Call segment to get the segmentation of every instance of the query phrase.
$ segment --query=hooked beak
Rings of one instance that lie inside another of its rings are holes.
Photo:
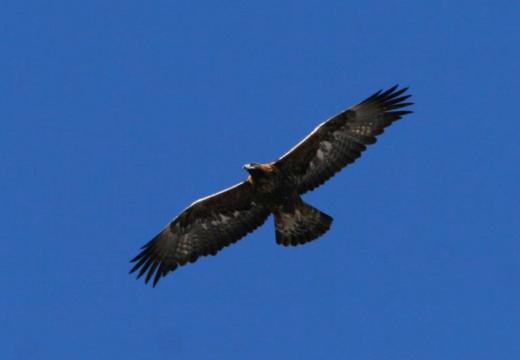
[[[247,164],[243,165],[243,169],[248,170],[248,171],[254,168],[253,167],[250,163]]]

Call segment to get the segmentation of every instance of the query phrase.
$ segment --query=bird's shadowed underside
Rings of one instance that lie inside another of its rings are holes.
[[[411,111],[401,110],[413,104],[406,101],[411,95],[404,95],[407,89],[395,86],[385,91],[379,91],[361,102],[323,122],[303,140],[277,160],[266,164],[251,163],[244,166],[250,175],[245,181],[215,194],[196,201],[177,216],[154,238],[142,247],[142,251],[131,261],[135,263],[130,272],[138,271],[138,278],[144,275],[146,283],[153,278],[154,287],[160,279],[179,266],[196,261],[200,256],[214,255],[223,248],[237,241],[263,224],[271,213],[275,216],[276,243],[287,246],[303,244],[322,236],[330,227],[333,220],[330,216],[302,201],[301,195],[321,185],[344,167],[356,160],[369,145],[374,143],[385,128]]]

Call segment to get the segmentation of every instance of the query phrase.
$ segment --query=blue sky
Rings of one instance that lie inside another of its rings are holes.
[[[516,359],[520,357],[520,237],[519,233],[520,125],[518,117],[519,3],[512,1],[366,1],[358,4],[342,1],[157,1],[151,2],[121,1],[5,1],[0,14],[1,33],[0,132],[2,246],[0,347],[3,359],[218,359]],[[393,125],[361,159],[304,199],[336,218],[331,231],[321,239],[300,248],[276,246],[272,221],[232,247],[169,275],[154,289],[128,275],[129,259],[176,214],[194,200],[240,181],[245,175],[241,164],[275,160],[326,118],[394,82],[411,86],[415,113]]]

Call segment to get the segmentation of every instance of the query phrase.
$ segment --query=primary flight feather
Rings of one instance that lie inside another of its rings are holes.
[[[236,185],[210,196],[197,200],[177,216],[156,236],[143,246],[142,250],[131,262],[135,263],[130,272],[138,271],[138,278],[144,275],[146,284],[153,276],[153,287],[163,277],[180,266],[195,261],[201,256],[214,255],[224,247],[237,241],[263,224],[270,214],[274,214],[276,239],[277,243],[285,246],[303,244],[322,236],[330,227],[333,218],[302,201],[301,195],[321,185],[344,167],[356,160],[368,145],[376,142],[376,136],[382,133],[386,127],[411,111],[402,109],[413,104],[406,100],[412,95],[405,95],[406,89],[395,86],[385,91],[379,91],[358,104],[334,116],[321,124],[304,139],[278,160],[265,164],[251,163],[243,166],[250,173],[247,179]]]

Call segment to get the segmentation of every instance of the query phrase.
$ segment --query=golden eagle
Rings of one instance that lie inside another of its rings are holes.
[[[130,273],[139,270],[138,278],[146,273],[146,283],[154,276],[153,287],[163,277],[181,265],[196,261],[200,256],[214,255],[224,247],[237,241],[264,223],[270,214],[274,215],[276,242],[284,246],[304,244],[324,234],[331,227],[332,217],[307,204],[302,200],[301,195],[319,186],[348,164],[353,163],[369,145],[376,142],[376,136],[382,133],[386,127],[411,111],[401,109],[413,104],[405,101],[412,95],[404,95],[407,88],[398,89],[397,85],[385,91],[380,90],[360,103],[334,116],[321,124],[304,139],[278,160],[266,164],[252,163],[244,165],[244,169],[250,174],[245,181],[215,194],[196,201],[178,215],[156,236],[143,247],[141,252],[130,262],[136,262]]]

